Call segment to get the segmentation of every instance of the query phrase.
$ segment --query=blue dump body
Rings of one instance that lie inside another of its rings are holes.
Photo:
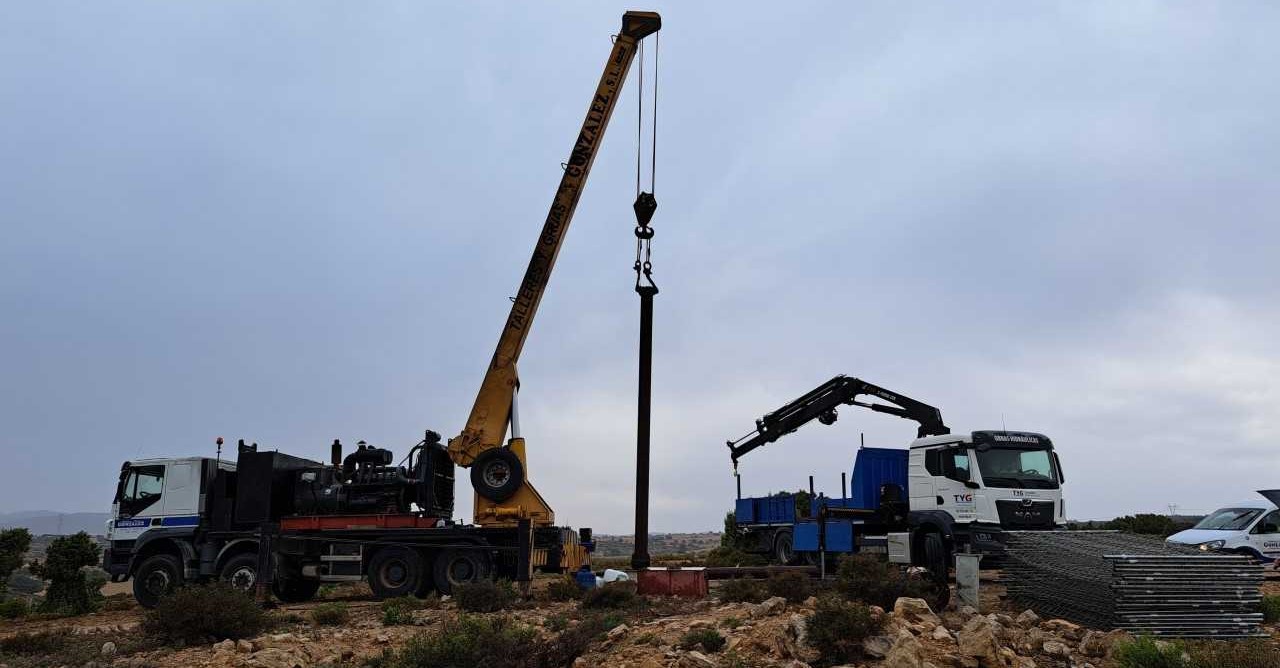
[[[904,499],[908,497],[908,450],[901,449],[864,447],[858,450],[854,465],[850,495],[845,498],[820,496],[811,500],[808,517],[797,518],[794,494],[783,494],[774,496],[741,498],[735,503],[735,521],[739,526],[788,525],[792,527],[794,549],[799,552],[816,552],[819,544],[819,527],[816,518],[820,506],[869,509],[876,509],[879,504],[881,486],[888,483],[900,485]],[[830,552],[856,552],[858,547],[855,525],[862,523],[856,520],[827,520],[826,525],[826,549]]]
[[[881,486],[888,483],[897,484],[903,492],[903,498],[908,498],[908,450],[887,448],[869,448],[865,447],[858,450],[854,466],[850,496],[856,508],[873,509],[878,508]]]

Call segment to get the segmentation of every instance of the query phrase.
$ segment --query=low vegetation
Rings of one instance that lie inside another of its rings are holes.
[[[679,645],[682,649],[691,650],[701,650],[708,653],[717,653],[726,645],[726,639],[716,630],[709,628],[701,628],[688,631],[682,638]]]
[[[553,579],[549,582],[545,592],[547,598],[552,601],[567,601],[580,599],[583,595],[584,590],[577,583],[572,576],[565,576]]]
[[[813,592],[812,582],[808,574],[793,572],[787,572],[772,576],[766,582],[766,590],[768,595],[782,597],[790,603],[800,603],[807,599]]]
[[[186,586],[161,599],[157,607],[147,612],[143,620],[143,630],[148,634],[164,641],[194,644],[252,637],[263,631],[267,625],[267,616],[250,596],[223,583]]]
[[[710,567],[760,566],[769,564],[767,559],[761,555],[747,552],[739,548],[722,546],[709,551],[704,560],[704,565]]]
[[[454,666],[484,666],[488,668],[558,668],[569,665],[608,629],[607,624],[601,616],[589,616],[549,638],[539,638],[537,631],[506,616],[481,616],[464,614],[446,620],[440,628],[414,637],[398,652],[387,652],[369,664],[375,668],[436,668]]]
[[[845,600],[836,595],[828,595],[819,599],[814,613],[807,620],[807,643],[820,654],[824,661],[835,663],[849,663],[859,658],[863,640],[880,632],[882,628],[882,620],[873,616],[868,606],[858,602]]]
[[[328,603],[322,603],[311,610],[310,614],[312,622],[319,626],[337,626],[346,623],[349,618],[349,612],[346,604],[341,602],[332,602]]]
[[[1268,623],[1280,622],[1280,595],[1267,595],[1262,598],[1261,605],[1261,610],[1264,616],[1264,620]]]
[[[1274,668],[1280,665],[1280,650],[1263,640],[1233,641],[1165,642],[1146,637],[1142,637],[1119,643],[1112,651],[1117,668]]]
[[[0,656],[28,656],[40,654],[50,654],[61,649],[67,644],[70,634],[65,630],[50,630],[52,631],[28,632],[22,632],[0,639]]]
[[[722,582],[717,589],[717,598],[724,603],[735,602],[760,603],[767,598],[767,592],[763,583],[758,580],[746,578],[734,578]]]
[[[494,612],[508,608],[518,598],[512,582],[505,580],[497,581],[481,580],[471,583],[454,586],[453,597],[459,609],[465,612]]]
[[[898,566],[871,555],[859,555],[855,554],[842,559],[838,568],[835,589],[847,599],[881,607],[890,610],[899,597],[910,597],[931,600],[935,594],[932,583],[907,577]]]
[[[383,624],[388,626],[413,624],[413,611],[424,609],[438,608],[440,604],[439,598],[434,594],[421,599],[412,596],[408,596],[385,599],[381,603],[382,620]]]
[[[1166,537],[1185,529],[1190,528],[1190,524],[1177,522],[1169,516],[1149,513],[1142,513],[1134,515],[1118,517],[1106,523],[1103,528],[1110,530],[1117,530],[1136,534]]]
[[[581,606],[586,609],[620,609],[633,607],[641,601],[636,593],[636,584],[628,581],[615,581],[586,591],[582,599]]]
[[[0,619],[18,619],[26,616],[30,612],[28,604],[24,598],[14,598],[0,601]]]

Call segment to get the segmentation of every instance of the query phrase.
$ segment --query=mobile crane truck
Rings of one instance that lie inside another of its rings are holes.
[[[1065,482],[1057,453],[1049,437],[1032,432],[983,431],[955,434],[945,425],[939,409],[856,378],[840,375],[757,420],[753,432],[728,443],[736,477],[739,458],[788,434],[815,419],[824,425],[834,424],[839,406],[850,405],[915,421],[919,425],[916,438],[906,449],[862,447],[857,451],[849,494],[842,485],[840,498],[813,495],[811,476],[809,504],[797,504],[795,494],[742,498],[740,476],[733,520],[753,552],[765,553],[784,565],[802,561],[816,563],[823,554],[869,552],[888,554],[890,561],[924,567],[939,581],[946,582],[952,552],[1001,553],[1003,531],[1054,530],[1066,522],[1061,486]]]
[[[466,425],[447,445],[431,430],[396,466],[390,450],[364,444],[344,456],[341,442],[334,440],[328,464],[240,443],[233,463],[216,456],[126,461],[120,470],[103,564],[115,582],[132,578],[135,598],[148,608],[181,584],[221,578],[239,588],[293,602],[311,599],[322,583],[367,580],[376,598],[424,594],[434,589],[447,594],[458,584],[499,576],[527,583],[534,570],[564,572],[588,563],[592,532],[558,527],[551,507],[528,481],[525,443],[520,433],[516,400],[519,384],[516,365],[585,183],[641,40],[661,29],[661,17],[654,12],[626,12],[557,190]],[[455,466],[470,467],[475,497],[473,525],[453,521]]]

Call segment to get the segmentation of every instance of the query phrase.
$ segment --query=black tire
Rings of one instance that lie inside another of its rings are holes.
[[[248,594],[253,594],[257,582],[258,566],[258,555],[254,553],[247,553],[234,556],[226,561],[219,573],[219,579],[234,588]]]
[[[417,591],[424,576],[421,556],[413,549],[395,546],[380,549],[371,559],[367,576],[373,595],[378,599],[392,598],[412,595]]]
[[[506,448],[492,448],[483,452],[476,458],[471,467],[471,482],[476,492],[486,499],[496,503],[509,499],[524,483],[523,465],[515,454]]]
[[[924,567],[928,570],[930,578],[934,585],[935,597],[930,603],[936,611],[944,609],[950,598],[950,575],[948,553],[942,537],[938,532],[925,533],[923,545]]]
[[[321,585],[321,581],[296,578],[277,578],[272,584],[272,594],[283,603],[301,603],[311,600],[316,594]]]
[[[133,574],[133,590],[135,599],[145,608],[154,608],[160,601],[162,597],[170,593],[183,584],[183,568],[178,558],[165,554],[150,556],[142,562]]]
[[[796,557],[793,544],[793,536],[790,530],[783,529],[778,531],[775,535],[772,548],[772,554],[775,560],[781,565],[791,565],[795,563]]]
[[[480,550],[454,549],[446,549],[437,554],[433,566],[434,585],[441,594],[452,594],[455,586],[489,579],[492,573],[492,564],[488,554]]]

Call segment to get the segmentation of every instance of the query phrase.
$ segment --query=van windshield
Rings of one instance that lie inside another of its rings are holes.
[[[1192,528],[1196,529],[1236,531],[1244,530],[1261,514],[1262,510],[1254,508],[1226,508],[1215,511],[1203,519]]]
[[[977,449],[977,460],[983,483],[986,487],[1001,488],[1020,488],[1055,489],[1059,487],[1059,478],[1053,458],[1049,450],[1042,448],[993,447]]]

